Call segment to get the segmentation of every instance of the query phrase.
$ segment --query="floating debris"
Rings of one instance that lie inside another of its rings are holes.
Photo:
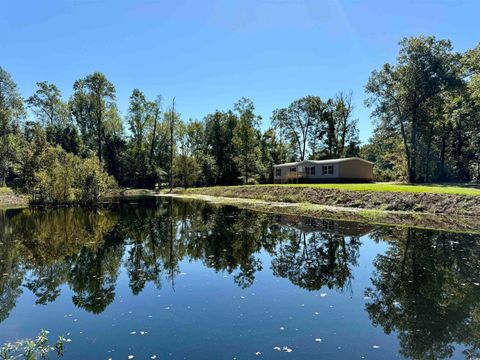
[[[292,352],[293,350],[292,349],[287,347],[288,346],[284,346],[283,348],[283,352],[284,351],[288,353]]]
[[[256,356],[260,356],[261,354],[261,352],[256,352],[255,354]]]
[[[284,327],[280,327],[280,330],[284,331],[282,330],[286,329]]]
[[[277,351],[281,351],[281,348],[277,346],[276,345],[273,349]]]
[[[153,360],[157,358],[157,356],[155,355],[153,355],[149,358]]]
[[[131,331],[130,333],[131,335],[135,335],[136,333],[136,331]]]
[[[321,292],[320,297],[324,297],[327,296],[327,293],[322,293]]]
[[[320,338],[315,338],[315,342],[322,342],[322,339]]]
[[[375,349],[379,349],[381,347],[377,345],[373,345],[374,350]]]
[[[128,355],[128,359],[132,359],[135,357],[132,355]]]

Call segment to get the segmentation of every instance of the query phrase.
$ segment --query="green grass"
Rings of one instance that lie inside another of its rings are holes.
[[[11,189],[7,187],[0,187],[0,195],[3,194],[11,194],[13,193]]]
[[[415,185],[395,183],[367,183],[365,184],[297,184],[267,185],[261,185],[264,186],[275,186],[298,187],[307,187],[327,189],[331,189],[353,191],[363,191],[386,192],[399,192],[422,193],[447,194],[466,195],[471,195],[480,196],[480,189],[465,186],[440,184],[419,185]]]

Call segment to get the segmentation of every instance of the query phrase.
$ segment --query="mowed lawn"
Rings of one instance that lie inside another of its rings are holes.
[[[261,185],[264,186],[275,186],[298,187],[306,187],[341,190],[354,191],[394,192],[430,193],[441,194],[473,195],[480,196],[480,188],[475,188],[466,186],[445,184],[412,185],[411,184],[391,183],[385,183],[345,184],[279,184]]]

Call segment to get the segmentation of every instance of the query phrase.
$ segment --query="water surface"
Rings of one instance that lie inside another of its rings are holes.
[[[480,342],[480,236],[409,228],[377,227],[364,224],[273,215],[191,201],[159,200],[130,201],[94,211],[80,209],[16,210],[0,214],[0,342],[34,336],[42,328],[48,329],[53,337],[62,333],[71,341],[66,344],[66,359],[126,359],[130,354],[136,359],[280,359],[392,359],[478,358]]]

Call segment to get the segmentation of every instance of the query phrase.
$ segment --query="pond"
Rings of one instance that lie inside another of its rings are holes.
[[[0,342],[34,336],[43,328],[49,330],[52,339],[62,333],[69,339],[65,349],[65,359],[184,359],[305,359],[478,358],[480,351],[480,236],[409,228],[384,227],[355,223],[275,215],[198,202],[168,199],[128,200],[93,212],[78,208],[13,210],[0,213]]]

